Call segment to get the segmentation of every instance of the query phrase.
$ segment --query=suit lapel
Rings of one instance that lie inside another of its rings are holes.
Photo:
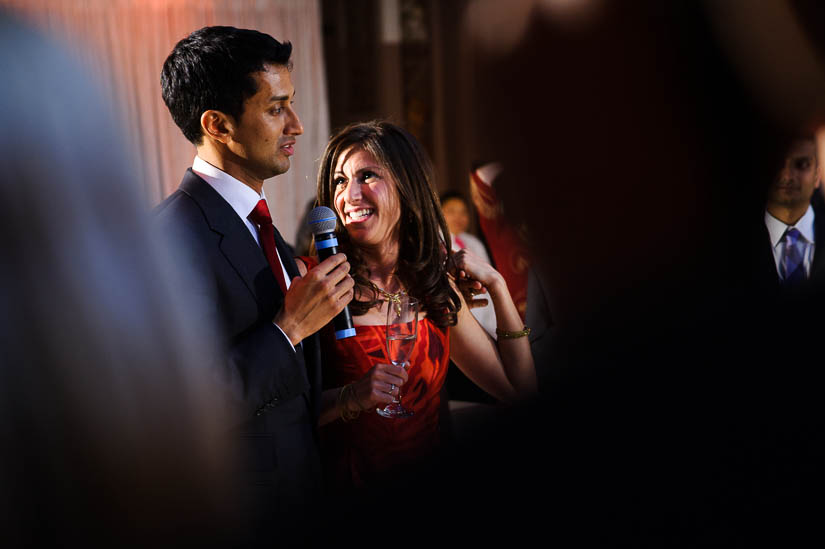
[[[307,374],[311,389],[305,396],[317,422],[320,415],[321,403],[322,372],[319,352],[319,338],[317,334],[313,334],[303,340],[300,345],[296,345],[296,351],[303,354]],[[276,227],[274,232],[277,249],[290,280],[300,275],[293,256],[293,251],[288,248],[284,240]]]
[[[290,280],[300,275],[296,264],[293,257],[293,252],[289,248],[285,242],[277,228],[275,227],[274,233],[277,249],[281,260]]]
[[[825,276],[825,212],[821,209],[815,209],[814,226],[814,237],[815,241],[814,254],[811,267],[811,278]]]
[[[244,223],[228,203],[205,181],[188,169],[180,187],[182,191],[189,195],[199,204],[212,230],[222,235],[219,246],[222,253],[238,274],[260,305],[274,304],[279,307],[283,300],[283,295],[264,255]]]
[[[759,240],[757,248],[759,250],[758,257],[758,261],[754,266],[755,270],[754,274],[760,281],[762,272],[766,276],[765,281],[770,283],[773,286],[777,286],[781,283],[777,270],[769,231],[764,221],[761,221],[761,228]]]

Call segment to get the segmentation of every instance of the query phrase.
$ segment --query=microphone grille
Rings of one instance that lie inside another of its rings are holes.
[[[317,206],[308,214],[307,223],[313,235],[334,232],[337,224],[337,216],[333,210],[324,206]]]

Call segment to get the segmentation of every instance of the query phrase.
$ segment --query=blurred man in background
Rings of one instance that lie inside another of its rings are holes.
[[[822,218],[825,213],[817,212],[811,201],[821,184],[821,175],[814,137],[794,140],[789,148],[781,169],[774,179],[769,189],[765,215],[765,223],[769,237],[774,269],[767,269],[772,275],[771,279],[785,287],[796,286],[809,279],[820,276],[825,268],[824,253],[822,248],[825,243],[825,222]]]

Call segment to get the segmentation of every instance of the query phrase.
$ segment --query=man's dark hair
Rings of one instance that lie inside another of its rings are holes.
[[[196,145],[200,144],[202,139],[200,120],[202,113],[208,110],[218,110],[237,119],[242,115],[244,101],[256,93],[257,89],[253,74],[264,70],[266,63],[291,69],[290,57],[293,46],[288,42],[281,43],[268,35],[257,31],[224,26],[213,26],[200,29],[178,42],[164,63],[161,75],[162,96],[175,122],[189,141]]]

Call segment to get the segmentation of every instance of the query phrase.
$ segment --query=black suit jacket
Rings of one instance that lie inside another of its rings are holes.
[[[207,183],[189,169],[185,175],[179,189],[156,208],[155,217],[163,235],[174,240],[178,247],[178,261],[186,276],[182,290],[203,310],[208,311],[212,325],[218,329],[227,354],[215,360],[236,415],[237,430],[230,444],[237,444],[243,466],[241,493],[253,518],[262,527],[275,516],[292,517],[304,514],[320,493],[320,470],[317,431],[321,392],[319,340],[317,334],[307,338],[294,351],[286,336],[271,322],[285,300],[262,250],[231,206]],[[279,254],[291,279],[299,274],[289,249],[276,229],[275,236]]]

